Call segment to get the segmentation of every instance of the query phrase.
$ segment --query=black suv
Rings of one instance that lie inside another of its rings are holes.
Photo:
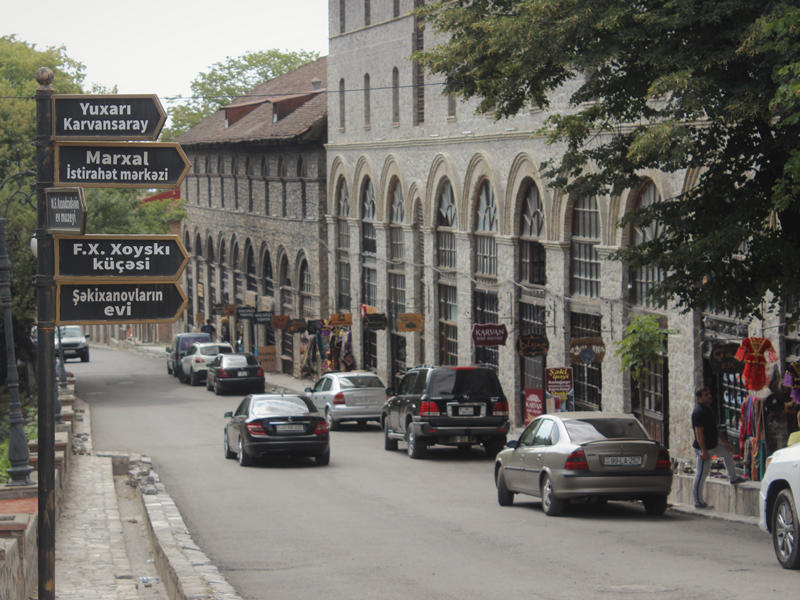
[[[412,368],[404,374],[396,394],[390,387],[386,393],[391,396],[383,406],[381,420],[385,435],[385,450],[397,450],[399,440],[406,440],[410,458],[424,458],[428,445],[439,444],[468,448],[473,444],[481,443],[491,459],[504,447],[509,426],[509,407],[495,372],[487,367],[428,366]]]

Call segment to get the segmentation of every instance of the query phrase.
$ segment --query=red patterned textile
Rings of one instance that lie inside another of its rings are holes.
[[[735,356],[736,359],[745,363],[745,365],[742,375],[746,388],[750,390],[761,390],[767,385],[766,368],[767,358],[763,355],[767,354],[768,359],[773,362],[777,360],[777,355],[769,340],[765,338],[749,337],[743,340],[739,347]]]

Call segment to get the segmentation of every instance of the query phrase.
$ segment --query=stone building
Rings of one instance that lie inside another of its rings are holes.
[[[331,312],[351,312],[354,350],[359,367],[375,370],[387,383],[405,367],[421,363],[456,364],[486,363],[495,367],[511,404],[513,424],[522,425],[542,400],[547,368],[572,367],[576,409],[635,412],[655,438],[664,441],[676,456],[692,457],[689,417],[697,384],[711,384],[731,437],[738,426],[738,406],[745,394],[739,374],[711,359],[749,334],[769,337],[784,361],[792,353],[775,323],[748,323],[724,314],[663,310],[649,305],[645,292],[662,275],[655,269],[634,270],[608,258],[617,248],[637,243],[657,233],[651,229],[625,230],[617,226],[621,217],[636,206],[669,199],[692,185],[696,172],[642,172],[639,185],[620,196],[572,197],[550,186],[538,165],[560,152],[537,132],[548,114],[534,109],[500,121],[476,112],[476,105],[443,95],[441,82],[409,59],[411,52],[437,43],[432,33],[411,12],[422,0],[330,0],[329,9],[327,191],[325,204],[327,279]],[[670,330],[667,362],[644,383],[635,387],[614,352],[631,315],[652,313]],[[476,347],[471,334],[474,324],[503,323],[509,332],[505,345]],[[421,313],[425,330],[411,333],[399,330],[395,317],[401,313]],[[369,328],[359,313],[373,311],[387,315],[387,328]],[[523,356],[519,346],[542,345],[546,337],[546,354]],[[554,107],[564,109],[570,89],[552,98]]]
[[[267,82],[202,121],[178,139],[193,166],[182,184],[182,196],[186,202],[187,217],[181,234],[191,259],[183,277],[190,305],[179,327],[198,328],[210,317],[220,337],[233,342],[241,338],[246,350],[275,347],[275,370],[299,375],[302,336],[245,318],[239,307],[250,307],[268,318],[270,313],[298,318],[316,318],[329,312],[327,288],[319,283],[327,281],[327,262],[318,240],[325,237],[326,177],[325,145],[327,133],[325,84],[327,59],[323,58]]]

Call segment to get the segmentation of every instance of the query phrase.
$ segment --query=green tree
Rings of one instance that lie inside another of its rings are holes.
[[[184,218],[185,212],[181,203],[174,200],[164,200],[142,203],[142,191],[131,189],[107,189],[98,188],[85,191],[87,207],[86,234],[162,234],[169,233],[169,222],[179,221]]]
[[[666,354],[667,337],[675,331],[662,328],[659,323],[658,318],[653,315],[637,315],[632,318],[626,327],[622,339],[615,344],[617,348],[615,353],[621,360],[620,372],[629,371],[633,381],[638,385],[648,377],[653,367],[660,367]]]
[[[766,295],[800,301],[800,280],[794,267],[800,254],[800,156],[797,151],[800,129],[798,85],[800,37],[797,6],[788,2],[759,3],[746,0],[698,0],[691,2],[652,0],[456,0],[434,2],[420,11],[434,29],[447,34],[446,42],[414,57],[445,78],[445,91],[480,100],[480,109],[503,119],[533,105],[550,110],[545,130],[549,140],[564,149],[558,160],[546,164],[553,185],[573,193],[618,193],[635,186],[643,169],[653,168],[671,172],[686,169],[697,175],[695,186],[674,198],[626,215],[621,225],[657,222],[666,227],[662,236],[639,246],[622,249],[616,255],[634,266],[655,265],[667,274],[652,296],[662,304],[674,298],[685,308],[710,306],[759,316]],[[568,106],[553,106],[554,91],[569,94]]]
[[[319,58],[319,53],[314,51],[283,52],[276,49],[249,52],[239,57],[228,57],[223,61],[214,63],[207,72],[198,74],[190,84],[192,96],[186,103],[171,107],[167,110],[171,121],[170,127],[164,130],[161,137],[165,140],[171,140],[188,130],[223,106],[246,94],[258,85]]]

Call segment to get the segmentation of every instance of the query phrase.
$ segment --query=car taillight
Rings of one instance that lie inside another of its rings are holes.
[[[565,469],[570,470],[588,470],[588,465],[584,451],[580,449],[577,449],[568,456],[564,466]]]
[[[217,375],[218,378],[226,378],[229,376],[225,369],[219,369]]]
[[[260,365],[257,370],[257,376],[262,376],[264,375],[264,371],[262,367]]]
[[[336,405],[340,405],[345,404],[345,398],[343,393],[339,392],[334,396],[333,400],[333,404]]]
[[[432,401],[422,401],[420,405],[420,416],[427,417],[436,416],[440,416],[440,411],[437,403]]]
[[[261,423],[257,422],[251,422],[246,425],[248,432],[253,435],[263,436],[267,434],[264,428]]]
[[[507,401],[502,400],[494,403],[492,411],[493,416],[509,416],[509,409]]]
[[[327,422],[323,420],[324,421],[318,421],[313,434],[317,435],[327,433],[329,430],[329,426]]]
[[[659,449],[657,461],[656,465],[656,469],[667,469],[671,468],[671,463],[669,453],[665,448]]]
[[[204,359],[200,357],[195,357],[193,362],[196,364],[203,363],[204,361]]]

